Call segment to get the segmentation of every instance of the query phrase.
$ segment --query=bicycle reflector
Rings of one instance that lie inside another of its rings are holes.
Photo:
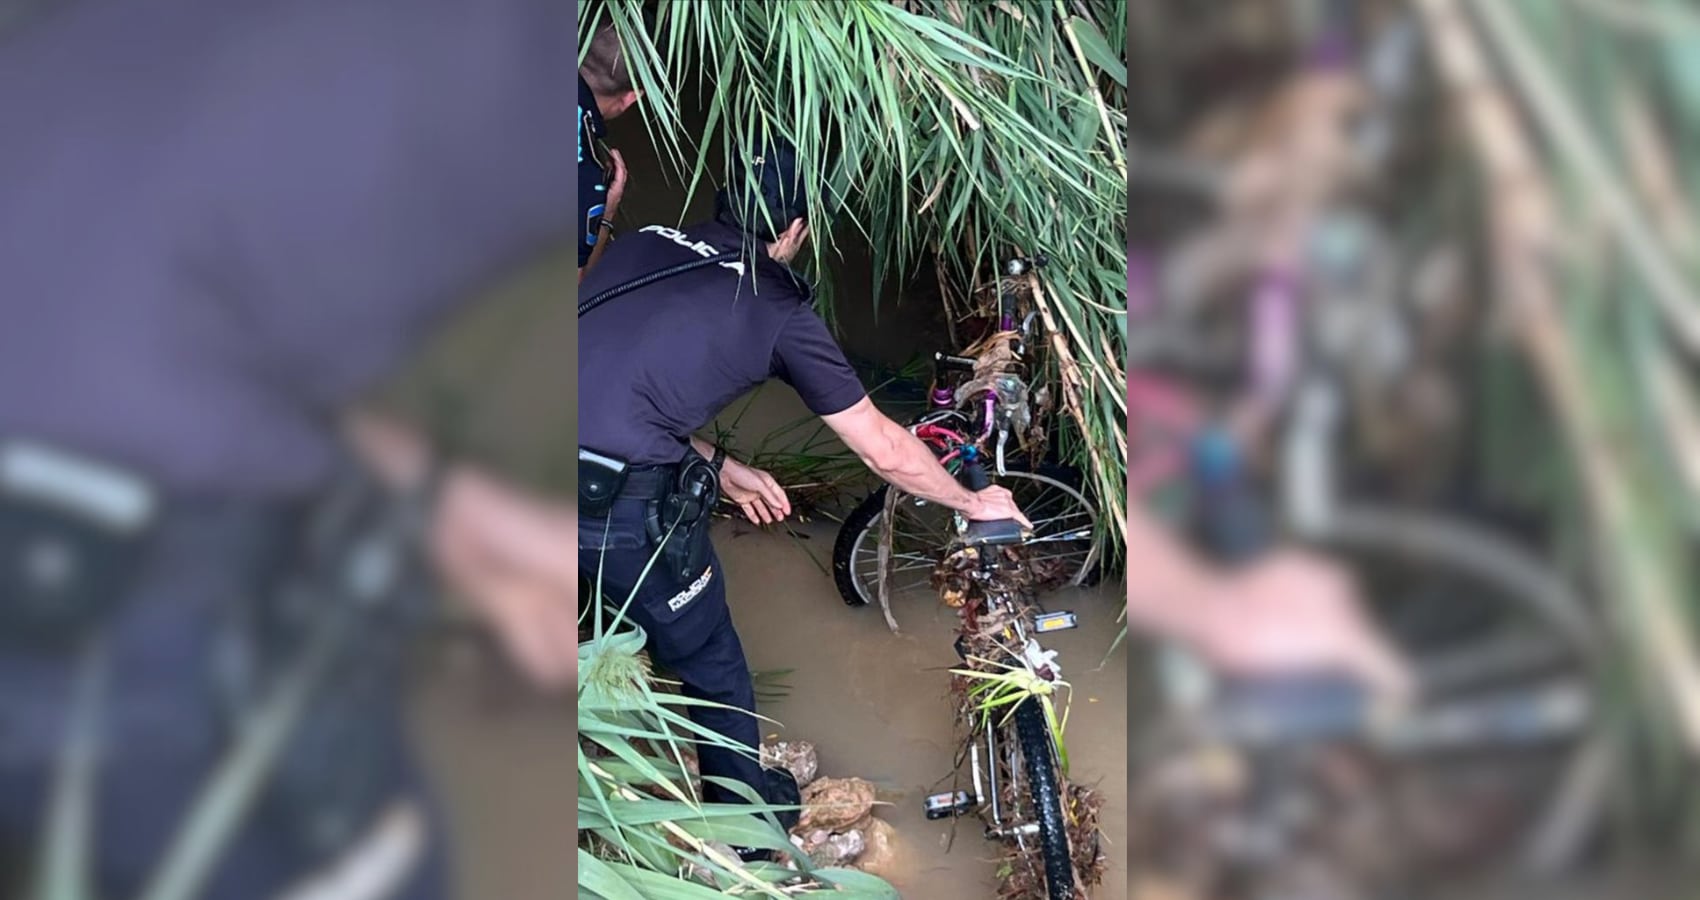
[[[1077,618],[1074,613],[1066,611],[1045,613],[1036,617],[1035,626],[1038,633],[1049,633],[1073,629],[1077,627]]]

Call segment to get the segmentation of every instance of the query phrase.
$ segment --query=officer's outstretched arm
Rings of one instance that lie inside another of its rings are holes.
[[[828,426],[881,478],[908,493],[960,511],[970,518],[982,520],[1016,519],[1026,522],[1007,491],[995,486],[979,492],[968,491],[943,467],[924,444],[906,429],[882,413],[869,398],[865,397],[849,409],[822,417]]]

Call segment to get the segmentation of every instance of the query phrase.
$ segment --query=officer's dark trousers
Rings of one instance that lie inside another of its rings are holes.
[[[112,898],[133,898],[162,856],[207,775],[228,745],[230,720],[219,697],[217,637],[230,609],[255,592],[257,564],[283,539],[276,518],[211,512],[165,529],[153,557],[107,628],[111,673],[92,840],[97,894]],[[26,856],[42,831],[54,763],[70,703],[73,662],[68,656],[15,646],[0,650],[0,843]],[[202,897],[208,900],[265,900],[336,865],[337,859],[306,849],[272,802],[261,801],[234,839]],[[424,817],[423,853],[385,900],[424,900],[446,896],[437,832],[397,718],[380,724],[374,739],[394,782],[380,791],[415,805]]]
[[[651,658],[681,680],[686,695],[725,705],[731,709],[691,708],[691,718],[698,724],[753,750],[759,745],[759,731],[754,712],[754,695],[747,662],[727,607],[724,577],[717,556],[711,553],[706,575],[684,583],[655,566],[643,577],[652,555],[643,526],[644,501],[626,498],[616,502],[608,518],[580,517],[580,562],[582,575],[594,585],[600,576],[606,616],[630,599],[625,617],[646,630]],[[737,779],[762,796],[764,781],[761,768],[755,757],[722,748],[701,746],[699,760],[703,775]],[[712,802],[744,802],[736,794],[705,782],[705,798]]]

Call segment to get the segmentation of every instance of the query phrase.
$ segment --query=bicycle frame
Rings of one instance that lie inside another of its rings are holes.
[[[1013,796],[1022,797],[1023,770],[1018,757],[1011,716],[998,717],[992,710],[969,712],[970,719],[981,716],[965,746],[973,793],[958,791],[928,796],[925,806],[929,818],[946,818],[974,812],[984,820],[986,839],[1023,841],[1026,836],[1038,833],[1040,825],[1004,805],[1005,786]],[[980,584],[993,586],[960,607],[964,635],[978,630],[976,621],[992,615],[1004,620],[996,663],[1020,667],[1048,683],[1060,683],[1063,675],[1055,652],[1043,648],[1035,634],[1075,627],[1074,615],[1068,612],[1046,613],[1037,616],[1011,592],[995,588],[1000,567],[1010,564],[997,547],[980,547],[974,567],[975,578]],[[958,639],[957,652],[967,663],[975,662],[962,638]],[[1061,749],[1051,734],[1052,752],[1061,758]],[[1000,780],[1000,769],[1011,782],[1006,785]]]
[[[987,839],[1012,840],[1024,846],[1025,837],[1039,833],[1039,821],[1023,821],[1018,811],[1006,808],[1003,799],[1005,786],[1020,797],[1023,774],[1010,715],[1001,719],[987,711],[967,742],[967,759],[973,792],[956,791],[932,795],[924,800],[928,818],[954,817],[972,811],[983,817]],[[965,662],[972,662],[965,640],[967,634],[977,631],[976,620],[989,614],[1005,620],[999,645],[1005,658],[996,662],[1022,667],[1045,682],[1061,682],[1055,652],[1044,649],[1035,638],[1036,633],[1073,628],[1076,620],[1070,611],[1036,615],[1010,591],[999,587],[999,569],[1008,563],[999,544],[957,548],[975,554],[971,580],[982,587],[959,608],[963,626],[956,649]],[[1003,415],[1004,393],[993,388],[965,398],[935,382],[931,410],[913,422],[909,429],[949,468],[961,475],[964,465],[978,464],[994,431],[998,432],[995,454],[997,472],[1004,474],[1008,416]],[[1030,315],[1017,331],[1013,304],[1006,304],[1000,281],[998,313],[1000,332],[1016,342],[1011,358],[1019,366],[1032,320]],[[939,367],[970,371],[984,378],[977,360],[940,353],[934,357]],[[1023,273],[1022,261],[1013,261],[1007,270],[1011,276]],[[1000,781],[1000,767],[1011,781],[1007,786]],[[1052,733],[1053,753],[1061,754]]]
[[[1480,528],[1457,527],[1431,513],[1365,506],[1342,494],[1338,479],[1347,391],[1340,354],[1306,344],[1303,317],[1325,315],[1328,290],[1344,288],[1361,296],[1376,297],[1375,288],[1343,278],[1330,262],[1301,253],[1288,257],[1288,266],[1258,268],[1246,298],[1250,345],[1241,363],[1249,378],[1233,399],[1226,426],[1239,444],[1273,442],[1280,471],[1277,517],[1298,533],[1321,539],[1357,538],[1349,546],[1421,548],[1457,572],[1493,575],[1488,583],[1516,587],[1515,596],[1570,634],[1564,610],[1583,618],[1581,602],[1570,598],[1562,577],[1526,554],[1506,553],[1515,546]],[[1304,735],[1285,730],[1260,744],[1227,727],[1211,738],[1251,752],[1250,795],[1268,795],[1234,823],[1279,844],[1291,837],[1282,831],[1278,794],[1303,792],[1302,778],[1282,776],[1285,754],[1308,741],[1359,740],[1376,751],[1399,752],[1463,734],[1509,747],[1520,740],[1586,737],[1592,714],[1584,688],[1560,686],[1537,693],[1506,696],[1443,716],[1418,716],[1392,727],[1376,727],[1357,713],[1330,719],[1327,733]],[[1136,358],[1128,371],[1129,487],[1134,500],[1186,478],[1187,443],[1208,428],[1212,417],[1181,381],[1142,367]],[[1538,822],[1521,855],[1532,866],[1550,868],[1574,852],[1585,829],[1583,809],[1595,800],[1585,772],[1594,757],[1582,754],[1560,785],[1568,808],[1555,801],[1531,811],[1553,810]],[[1184,715],[1201,711],[1210,675],[1190,659],[1164,672],[1166,699]],[[1158,267],[1154,258],[1130,254],[1130,310],[1136,317],[1159,310]],[[1404,93],[1396,63],[1408,61],[1409,29],[1392,33],[1370,56],[1390,69],[1378,72],[1380,93],[1396,97]],[[1335,206],[1308,208],[1294,220],[1303,247],[1330,228],[1357,224]],[[1292,697],[1272,693],[1240,699],[1242,721],[1291,706]],[[1362,151],[1367,163],[1379,163],[1388,152],[1385,128],[1364,136]],[[1355,244],[1353,263],[1373,262],[1374,240]],[[1322,696],[1309,709],[1325,707],[1333,700]],[[1225,712],[1216,720],[1225,724],[1236,717]],[[1418,671],[1427,685],[1435,673]],[[1307,287],[1300,289],[1294,275],[1303,275]],[[1282,858],[1280,849],[1260,861]]]

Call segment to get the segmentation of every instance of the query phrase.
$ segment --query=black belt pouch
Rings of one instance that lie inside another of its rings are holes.
[[[581,513],[594,518],[606,517],[614,501],[621,494],[630,468],[626,462],[580,447],[579,452],[579,501]]]
[[[106,621],[130,588],[144,560],[160,514],[158,493],[147,480],[126,470],[42,444],[0,439],[0,644],[43,650],[69,650]]]

